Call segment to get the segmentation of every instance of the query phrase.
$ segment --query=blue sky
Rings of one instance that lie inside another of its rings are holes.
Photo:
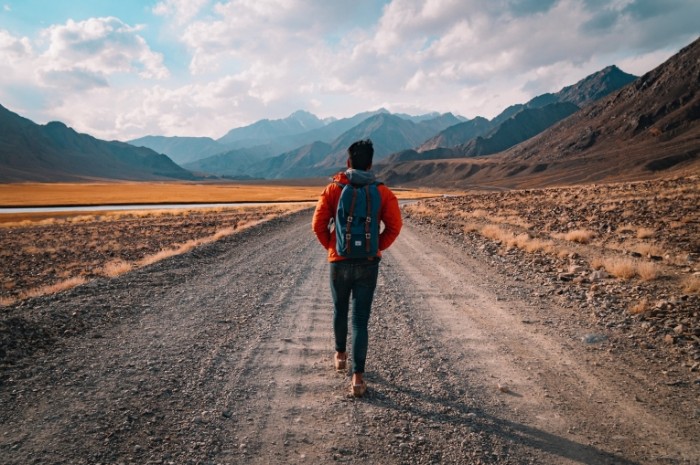
[[[80,131],[105,139],[127,140],[149,134],[220,137],[229,130],[265,118],[282,118],[301,108],[322,117],[344,117],[381,107],[403,113],[450,112],[472,118],[476,116],[493,117],[508,105],[524,102],[536,95],[557,90],[613,63],[638,76],[654,68],[700,35],[700,1],[694,0],[403,0],[336,2],[324,0],[0,0],[0,104],[40,124],[57,119]]]

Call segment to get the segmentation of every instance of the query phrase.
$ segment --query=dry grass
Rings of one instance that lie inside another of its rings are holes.
[[[411,213],[420,216],[433,216],[434,210],[424,203],[420,202],[420,203],[413,204],[406,207],[406,210]]]
[[[513,248],[517,248],[528,253],[533,253],[541,251],[547,253],[554,253],[557,249],[555,244],[551,241],[531,237],[528,233],[515,234],[497,225],[490,224],[474,230],[479,231],[481,235],[489,239],[500,242],[508,249]]]
[[[700,212],[695,207],[700,199],[699,176],[674,179],[663,179],[626,183],[591,185],[572,188],[559,188],[516,190],[499,192],[470,192],[466,195],[426,201],[420,217],[430,220],[436,217],[435,212],[450,213],[443,223],[467,233],[477,232],[486,240],[499,243],[502,249],[517,248],[527,252],[541,252],[560,262],[573,260],[591,263],[594,269],[604,269],[612,276],[627,280],[634,279],[635,292],[642,298],[646,292],[662,292],[669,295],[682,292],[698,292],[697,277],[692,281],[681,281],[685,268],[696,269],[694,249],[700,236]]]
[[[102,270],[102,274],[108,277],[115,277],[126,273],[130,271],[133,267],[133,265],[123,260],[119,259],[118,260],[114,260],[105,264]]]
[[[325,181],[320,181],[315,185],[281,185],[274,183],[263,184],[231,183],[198,183],[194,182],[140,183],[125,182],[103,183],[32,183],[0,184],[0,205],[9,206],[91,205],[173,203],[215,203],[238,202],[288,202],[315,201],[322,192]],[[395,193],[401,199],[433,197],[438,194],[432,192],[403,189],[397,189]]]
[[[289,214],[310,206],[303,203],[288,203],[280,205],[235,207],[196,210],[163,213],[127,215],[112,215],[108,213],[82,218],[77,221],[66,221],[66,217],[56,220],[48,227],[33,222],[15,231],[9,228],[0,228],[0,283],[8,283],[0,287],[0,297],[7,306],[27,298],[59,291],[101,276],[113,277],[216,240],[275,217]]]
[[[650,307],[648,302],[647,299],[642,299],[642,300],[633,305],[632,305],[628,308],[628,312],[633,315],[641,314],[646,312],[648,311]]]
[[[690,294],[700,294],[700,276],[692,275],[693,276],[688,276],[682,280],[682,289],[685,293]]]
[[[506,242],[513,237],[513,234],[497,225],[489,224],[490,225],[483,226],[480,231],[481,235],[492,240],[504,243],[508,243]]]
[[[650,257],[653,256],[664,256],[664,251],[660,247],[654,244],[646,243],[640,243],[634,245],[630,247],[630,249],[644,256]]]
[[[83,277],[74,277],[54,284],[43,286],[33,289],[28,290],[22,293],[22,298],[32,298],[55,293],[70,289],[72,288],[86,283],[88,281]]]
[[[146,256],[138,262],[137,266],[147,266],[170,257],[182,254],[202,245],[214,242],[226,236],[233,234],[237,230],[231,227],[219,230],[212,235],[207,237],[191,240],[181,244],[176,244],[171,248],[162,250],[154,254]],[[249,222],[245,223],[239,223],[239,229],[244,229],[259,223],[260,222]]]
[[[657,279],[661,275],[660,268],[657,264],[651,262],[647,262],[625,257],[606,257],[604,258],[598,258],[591,260],[591,266],[596,269],[603,268],[611,275],[621,279],[630,279],[637,277],[644,281],[651,281]]]
[[[544,240],[533,238],[523,244],[522,249],[529,253],[532,253],[540,251],[547,253],[552,253],[557,251],[556,245],[551,241]],[[565,251],[568,256],[569,251]]]
[[[603,258],[599,256],[594,256],[596,257],[591,258],[589,262],[592,269],[596,270],[604,268],[604,263],[605,263]]]
[[[652,281],[656,279],[660,276],[660,270],[658,266],[654,263],[648,262],[638,262],[636,272],[640,279],[644,281]]]
[[[592,231],[582,229],[569,231],[565,233],[557,234],[553,235],[554,237],[572,242],[580,243],[585,244],[589,243],[595,235]]]
[[[637,275],[637,264],[635,260],[629,258],[614,257],[610,258],[602,258],[602,267],[611,275],[623,279],[630,279]]]
[[[145,257],[138,262],[138,266],[147,266],[168,258],[181,254],[193,248],[196,245],[192,244],[186,243],[171,249],[166,249]]]
[[[470,215],[475,218],[486,218],[489,216],[489,212],[483,209],[477,209],[470,212]]]
[[[477,232],[481,229],[481,225],[478,224],[473,222],[468,222],[464,224],[462,228],[465,233],[470,233]]]

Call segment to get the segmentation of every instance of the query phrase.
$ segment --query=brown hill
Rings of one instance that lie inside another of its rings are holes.
[[[171,179],[193,179],[193,174],[177,165],[166,156],[144,147],[136,147],[120,142],[109,142],[97,139],[88,135],[79,133],[59,122],[52,122],[45,125],[39,125],[8,110],[0,105],[0,182],[33,181],[49,182],[62,181],[76,181],[90,179],[148,180]]]
[[[622,89],[586,107],[538,135],[500,154],[464,160],[440,160],[407,162],[384,167],[379,174],[386,182],[466,187],[477,185],[512,187],[522,187],[600,181],[643,179],[669,173],[700,172],[700,38],[661,65]]]

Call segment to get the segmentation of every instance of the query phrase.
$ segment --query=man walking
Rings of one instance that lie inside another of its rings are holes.
[[[370,139],[355,142],[348,149],[347,170],[335,175],[332,182],[324,190],[317,204],[312,223],[313,230],[319,241],[328,251],[331,291],[334,305],[333,324],[335,347],[334,363],[337,371],[346,371],[348,356],[346,349],[348,329],[349,304],[352,300],[352,394],[358,398],[365,393],[367,387],[363,378],[368,342],[367,328],[381,257],[381,251],[387,249],[398,236],[402,226],[402,220],[397,198],[389,188],[377,182],[371,170],[374,150]],[[385,226],[380,233],[380,223]]]

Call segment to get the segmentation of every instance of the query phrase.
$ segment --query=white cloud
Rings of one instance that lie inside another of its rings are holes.
[[[173,18],[176,23],[180,25],[186,23],[196,16],[207,3],[209,3],[209,0],[166,0],[158,3],[152,8],[153,13],[157,15]]]
[[[80,22],[70,21],[61,25],[53,25],[41,31],[35,41],[25,37],[17,37],[0,29],[0,102],[23,111],[23,115],[41,122],[59,119],[81,131],[101,136],[119,137],[114,123],[123,105],[131,105],[132,99],[123,97],[134,94],[134,86],[143,85],[143,78],[166,78],[169,74],[163,63],[162,55],[152,51],[139,32],[142,28],[129,26],[116,18],[93,18]]]
[[[41,57],[47,64],[47,69],[63,70],[82,69],[105,75],[136,72],[143,78],[165,78],[170,74],[163,64],[163,56],[152,51],[142,37],[138,35],[139,27],[132,27],[113,17],[93,18],[79,22],[69,20],[65,25],[54,25],[44,31],[43,36],[49,41],[49,47]]]
[[[28,38],[26,37],[19,38],[15,37],[5,30],[0,30],[0,56],[4,59],[14,59],[27,57],[32,54],[32,47]]]

